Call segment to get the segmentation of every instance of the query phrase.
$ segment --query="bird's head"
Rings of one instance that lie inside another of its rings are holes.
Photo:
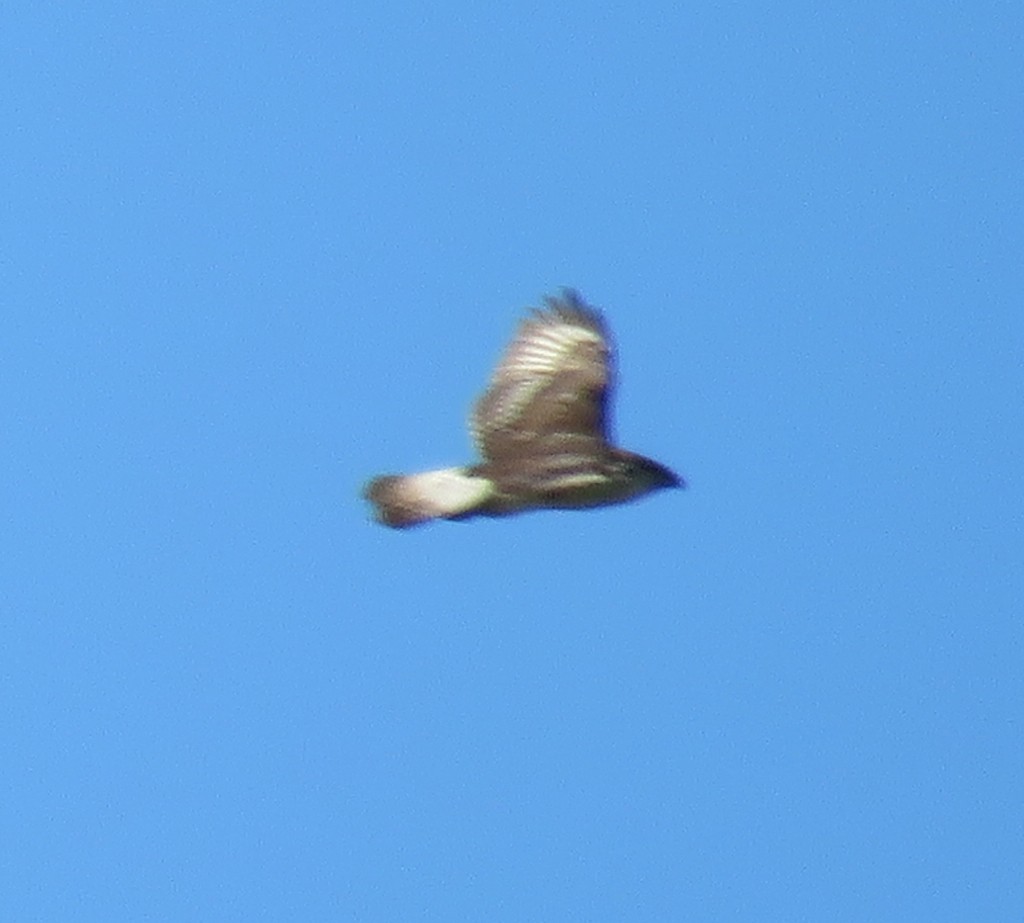
[[[667,467],[651,459],[644,456],[619,450],[617,453],[622,472],[639,487],[645,491],[670,488],[686,488],[686,481]]]

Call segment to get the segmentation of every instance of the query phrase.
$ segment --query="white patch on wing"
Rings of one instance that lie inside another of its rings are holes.
[[[598,472],[588,470],[552,476],[546,480],[545,486],[551,489],[563,490],[582,489],[588,487],[608,485],[608,477]]]

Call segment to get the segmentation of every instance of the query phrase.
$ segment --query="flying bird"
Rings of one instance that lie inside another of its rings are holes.
[[[476,516],[503,516],[534,509],[578,509],[621,503],[659,489],[685,486],[683,480],[668,468],[648,458],[613,446],[610,435],[609,407],[614,375],[611,337],[601,313],[587,305],[575,291],[565,289],[560,297],[545,297],[546,309],[536,309],[523,320],[471,415],[470,431],[482,459],[481,463],[408,475],[383,475],[368,482],[363,496],[373,504],[377,521],[398,529],[437,519],[461,519]]]

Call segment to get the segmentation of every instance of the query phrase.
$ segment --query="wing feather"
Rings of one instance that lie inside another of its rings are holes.
[[[569,443],[595,451],[609,440],[608,404],[613,382],[612,346],[602,315],[587,305],[574,291],[564,291],[561,298],[547,298],[545,310],[536,310],[521,324],[493,374],[488,387],[476,406],[471,418],[471,431],[482,457],[491,460],[557,451],[560,444]]]

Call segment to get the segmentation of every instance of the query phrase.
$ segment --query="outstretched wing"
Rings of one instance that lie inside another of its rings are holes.
[[[472,435],[484,460],[491,461],[566,451],[596,452],[608,442],[608,406],[613,376],[611,343],[603,318],[574,292],[566,289],[560,298],[545,298],[546,310],[537,310],[523,321],[493,374],[489,386],[476,405],[471,420]]]

